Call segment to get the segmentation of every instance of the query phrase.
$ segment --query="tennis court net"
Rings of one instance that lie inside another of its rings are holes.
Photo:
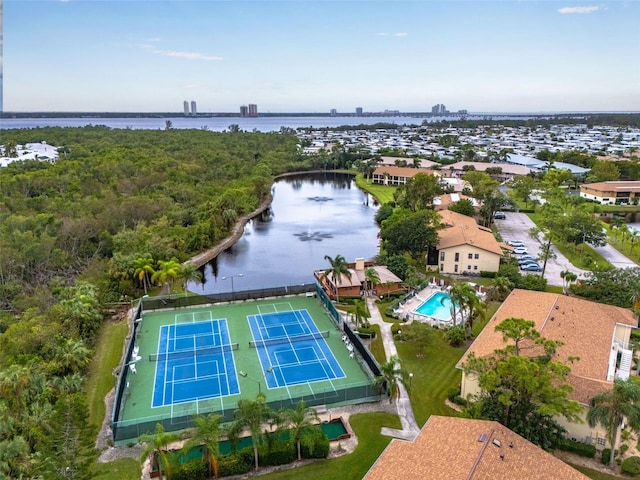
[[[328,338],[330,335],[330,330],[320,332],[316,332],[309,334],[305,334],[282,337],[253,341],[248,342],[251,348],[256,348],[268,346],[273,345],[294,343],[297,342],[315,340],[323,338]]]
[[[168,360],[182,358],[194,358],[201,356],[221,354],[221,353],[239,349],[239,344],[236,343],[222,345],[209,347],[187,350],[183,350],[149,355],[149,361]]]

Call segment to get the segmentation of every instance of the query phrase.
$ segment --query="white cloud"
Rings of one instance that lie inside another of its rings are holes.
[[[223,57],[194,52],[175,51],[169,50],[162,50],[158,49],[151,45],[145,44],[140,44],[139,47],[143,49],[148,50],[157,55],[181,58],[192,60],[215,61],[219,61],[223,60]]]
[[[383,36],[388,37],[386,36],[399,37],[404,37],[409,35],[408,33],[404,32],[389,33],[385,32],[380,32],[375,35],[379,36]]]
[[[559,13],[564,14],[586,14],[594,12],[601,8],[598,6],[585,6],[583,7],[565,7],[558,10]]]

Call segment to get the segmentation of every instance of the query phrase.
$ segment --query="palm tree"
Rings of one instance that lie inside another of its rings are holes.
[[[449,293],[451,304],[451,313],[453,320],[453,326],[456,326],[456,318],[458,311],[461,315],[465,309],[469,310],[469,304],[477,298],[476,292],[472,286],[466,282],[453,282],[449,291]],[[444,304],[446,297],[442,297],[441,302]]]
[[[336,302],[339,302],[339,285],[343,277],[344,276],[350,280],[352,275],[345,258],[341,255],[336,255],[335,259],[325,254],[325,259],[330,263],[331,267],[324,272],[322,276],[323,279],[328,279],[329,275],[332,275],[330,280],[335,288],[336,296]]]
[[[171,294],[171,289],[173,281],[178,278],[181,267],[181,265],[175,257],[167,261],[159,260],[158,263],[159,269],[152,275],[151,280],[153,283],[158,282],[168,289],[168,293]]]
[[[480,320],[484,320],[486,317],[486,304],[480,297],[474,289],[473,292],[467,299],[468,315],[465,330],[468,337],[472,337],[472,331],[474,322],[476,315]]]
[[[373,388],[378,388],[381,392],[386,388],[390,403],[398,398],[400,394],[399,384],[402,383],[409,391],[408,377],[409,379],[408,372],[401,367],[400,359],[397,355],[393,355],[389,359],[380,366],[381,375],[376,378],[373,384]]]
[[[560,275],[563,280],[563,293],[566,294],[571,283],[572,282],[577,280],[577,275],[569,270],[564,270],[560,272]]]
[[[157,423],[154,434],[144,434],[139,436],[138,441],[145,444],[140,456],[141,464],[151,455],[153,464],[153,459],[157,460],[158,471],[160,480],[163,478],[163,469],[168,472],[170,467],[168,445],[180,439],[178,434],[165,431],[161,423]]]
[[[295,409],[288,409],[280,412],[290,431],[290,439],[295,442],[298,456],[298,460],[301,460],[301,440],[304,435],[309,433],[313,429],[318,429],[317,425],[313,422],[319,422],[319,418],[315,409],[307,407],[305,401],[300,399]]]
[[[197,282],[202,281],[202,273],[194,264],[190,263],[183,263],[178,272],[178,278],[182,280],[182,284],[185,295],[187,292],[187,286],[190,281]]]
[[[91,351],[86,346],[83,340],[80,339],[76,340],[68,338],[54,349],[54,361],[57,366],[57,373],[65,375],[77,372],[81,370],[88,365],[91,359]]]
[[[514,286],[510,279],[507,277],[500,276],[495,278],[491,290],[491,298],[499,301],[503,301],[508,295],[510,293]]]
[[[364,300],[360,299],[356,299],[358,300],[354,300],[354,311],[356,323],[356,328],[359,328],[360,322],[364,319],[370,316],[365,304]]]
[[[133,263],[134,269],[134,275],[143,286],[145,294],[148,294],[148,287],[151,277],[156,273],[153,267],[154,263],[153,258],[148,254],[144,254],[144,255],[135,259]]]
[[[602,392],[591,399],[589,403],[590,408],[587,414],[587,420],[590,427],[595,427],[598,423],[605,427],[610,440],[611,450],[609,465],[613,469],[618,438],[618,433],[623,421],[632,429],[636,431],[640,430],[640,385],[631,380],[616,379],[612,390]]]
[[[205,447],[209,476],[213,475],[217,478],[219,473],[218,469],[219,443],[221,435],[220,424],[222,417],[218,414],[210,414],[205,417],[201,416],[194,417],[195,429],[194,435],[189,442],[185,445],[185,449],[191,448],[195,445],[202,445]]]
[[[369,267],[365,269],[366,290],[375,290],[375,287],[381,283],[381,281],[378,272],[373,267]]]
[[[262,430],[262,424],[268,420],[274,417],[274,414],[265,402],[266,398],[262,395],[258,395],[257,400],[252,400],[242,399],[238,401],[238,407],[234,413],[234,421],[239,429],[248,428],[251,434],[254,453],[255,467],[256,471],[259,467],[258,447],[264,440],[264,434]]]

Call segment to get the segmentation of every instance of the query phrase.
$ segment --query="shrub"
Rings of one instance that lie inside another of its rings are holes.
[[[619,452],[620,456],[624,455],[629,448],[629,445],[627,444],[623,444],[620,446],[620,450]]]
[[[301,454],[303,458],[326,458],[329,453],[330,445],[328,437],[320,429],[312,431],[314,432],[303,437],[301,443]]]
[[[295,446],[288,442],[280,442],[272,446],[273,447],[268,451],[264,450],[260,452],[259,451],[260,465],[265,466],[270,466],[287,464],[293,462],[297,456]]]
[[[604,448],[602,452],[601,463],[606,465],[608,464],[610,460],[611,450],[610,448]],[[615,455],[617,455],[618,451],[616,450],[614,454]]]
[[[627,473],[634,475],[640,474],[640,457],[636,456],[633,456],[628,458],[623,461],[621,466],[622,472]]]
[[[495,278],[497,274],[497,272],[489,271],[480,271],[480,277],[485,278]]]
[[[445,332],[444,337],[445,340],[449,345],[454,347],[459,346],[464,342],[465,338],[465,334],[464,327],[460,325],[456,325],[448,328]]]
[[[173,468],[171,472],[171,480],[203,480],[208,478],[208,468],[206,463],[199,459],[195,459]]]
[[[398,331],[402,329],[404,327],[397,323],[393,323],[391,327],[391,331],[393,335],[397,335]]]
[[[362,327],[357,330],[358,335],[364,338],[375,338],[376,333],[375,329],[374,329],[370,327]]]
[[[456,387],[452,387],[448,390],[447,395],[447,399],[452,402],[454,402],[455,397],[459,396],[461,392],[460,388]]]
[[[557,443],[557,448],[561,450],[571,452],[589,458],[594,458],[596,454],[596,446],[584,443],[575,441],[568,439],[564,439]]]
[[[246,463],[240,455],[235,454],[222,457],[218,462],[219,468],[219,476],[222,477],[245,474],[254,469],[253,460],[253,454],[250,462]]]
[[[630,431],[625,429],[621,433],[621,439],[625,441],[629,439],[631,435]]]

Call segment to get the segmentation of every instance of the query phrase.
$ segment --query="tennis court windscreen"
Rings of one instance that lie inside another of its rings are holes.
[[[183,350],[149,355],[149,361],[166,360],[181,358],[195,358],[200,356],[213,355],[219,354],[233,350],[238,350],[240,344],[236,343],[224,345],[186,350]]]
[[[311,333],[312,334],[294,335],[290,336],[259,340],[249,342],[249,346],[252,348],[256,348],[268,346],[273,345],[294,343],[297,342],[314,340],[322,338],[327,338],[330,336],[330,332],[328,329],[327,331]]]

